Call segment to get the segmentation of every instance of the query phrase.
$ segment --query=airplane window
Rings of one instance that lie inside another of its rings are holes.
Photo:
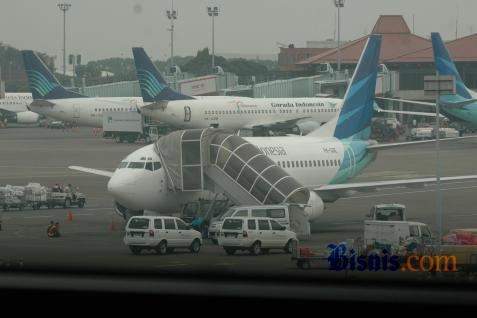
[[[338,165],[341,166],[341,162],[339,158],[338,161]]]
[[[160,169],[162,167],[161,162],[154,162],[153,168],[154,166],[154,171]]]
[[[304,161],[304,167],[308,167],[307,161]]]
[[[338,164],[337,165],[337,160],[334,160],[334,165],[337,166]]]
[[[153,171],[153,163],[151,162],[147,162],[145,166],[145,169],[148,170]]]
[[[129,162],[122,161],[124,162],[120,162],[119,166],[118,164],[118,169],[121,169],[127,167],[128,163]]]
[[[326,165],[328,168],[329,164],[329,160],[326,160]]]
[[[323,160],[321,161],[322,167],[325,167],[325,160]]]
[[[130,162],[128,166],[128,168],[135,169],[144,169],[145,163],[146,162]]]
[[[294,168],[295,166],[294,161],[291,161],[291,167]]]
[[[302,167],[304,167],[303,161],[300,161],[300,167],[304,168]]]
[[[313,160],[313,163],[314,167],[317,167],[317,161],[315,160]],[[318,162],[318,167],[319,165],[319,160]]]

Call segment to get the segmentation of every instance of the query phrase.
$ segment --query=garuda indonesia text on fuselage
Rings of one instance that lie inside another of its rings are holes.
[[[304,189],[308,189],[307,200],[311,208],[307,210],[307,216],[311,222],[323,213],[324,202],[331,202],[354,191],[369,191],[380,187],[401,186],[432,183],[436,178],[427,178],[355,183],[344,183],[358,174],[374,160],[377,150],[419,144],[434,141],[426,141],[386,144],[380,145],[369,139],[372,119],[377,70],[381,39],[379,35],[371,35],[362,54],[356,71],[346,93],[341,111],[335,118],[306,136],[266,137],[250,137],[236,143],[238,136],[231,134],[227,138],[234,139],[234,144],[255,148],[259,153],[248,159],[247,164],[255,160],[262,160],[269,163],[267,169],[255,170],[248,167],[235,172],[233,180],[246,191],[252,191],[257,184],[271,180],[265,177],[272,169],[286,175],[268,186],[280,188],[280,182],[291,178]],[[163,157],[158,156],[162,139],[155,144],[144,147],[132,153],[124,159],[114,173],[112,172],[74,166],[69,168],[77,170],[109,177],[108,190],[121,207],[130,211],[150,211],[163,214],[178,212],[181,205],[204,194],[200,191],[168,191],[168,175],[165,171]],[[237,155],[242,147],[224,150],[222,161],[224,165],[221,169],[228,171],[228,165],[241,160]],[[449,177],[440,179],[446,181],[477,179],[476,175]],[[268,192],[261,203],[267,202]],[[227,144],[226,138],[220,144]]]
[[[102,116],[104,112],[116,112],[137,111],[137,108],[142,106],[142,97],[116,97],[100,98],[88,97],[65,89],[58,81],[53,74],[35,52],[27,50],[22,52],[25,68],[33,98],[33,102],[29,106],[31,110],[37,113],[53,119],[74,123],[80,126],[88,126],[101,128],[103,123]]]
[[[213,127],[217,128],[238,129],[249,129],[260,128],[283,129],[297,127],[305,134],[318,127],[338,114],[341,108],[342,99],[326,98],[256,98],[225,96],[192,97],[175,92],[169,87],[160,73],[142,48],[132,48],[136,67],[137,76],[144,102],[149,104],[141,109],[141,113],[150,116],[156,120],[167,123],[176,127],[188,129]]]

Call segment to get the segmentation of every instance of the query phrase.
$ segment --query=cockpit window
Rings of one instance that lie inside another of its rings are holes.
[[[160,169],[162,165],[161,166],[161,162],[154,162],[154,171]]]
[[[148,170],[153,171],[153,163],[151,162],[147,162],[145,166],[145,169]]]
[[[130,162],[128,166],[128,168],[135,169],[144,169],[145,163],[146,162]]]
[[[118,164],[118,169],[126,168],[128,164],[128,162],[124,161],[122,162],[120,162],[119,166]]]

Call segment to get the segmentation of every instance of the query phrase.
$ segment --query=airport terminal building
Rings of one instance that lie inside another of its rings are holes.
[[[420,100],[425,100],[429,98],[424,96],[423,89],[424,76],[435,74],[433,58],[432,45],[430,38],[425,38],[412,33],[402,15],[382,15],[378,19],[371,33],[382,33],[382,43],[380,61],[391,71],[396,71],[398,75],[398,84],[392,95],[397,98]],[[466,85],[470,88],[477,88],[477,33],[450,41],[445,43]],[[293,50],[303,53],[301,48],[287,48],[282,54],[280,68],[287,71],[291,70],[316,72],[321,65],[328,63],[337,70],[337,48],[330,49],[297,62],[291,67],[283,64],[287,59],[282,55],[286,53],[292,54]],[[341,48],[341,57],[342,69],[354,70],[368,36],[363,37],[344,43]]]

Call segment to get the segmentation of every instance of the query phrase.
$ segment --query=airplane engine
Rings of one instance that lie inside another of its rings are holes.
[[[324,208],[324,203],[320,196],[314,192],[310,190],[310,197],[308,203],[309,207],[305,207],[305,213],[311,223],[313,221],[323,214]]]
[[[303,135],[305,135],[316,129],[321,126],[320,123],[319,123],[315,121],[310,120],[306,121],[298,122],[296,125],[296,129]]]
[[[36,113],[29,111],[24,111],[26,112],[22,112],[16,113],[16,122],[20,124],[30,124],[38,122],[39,118],[39,115]]]

